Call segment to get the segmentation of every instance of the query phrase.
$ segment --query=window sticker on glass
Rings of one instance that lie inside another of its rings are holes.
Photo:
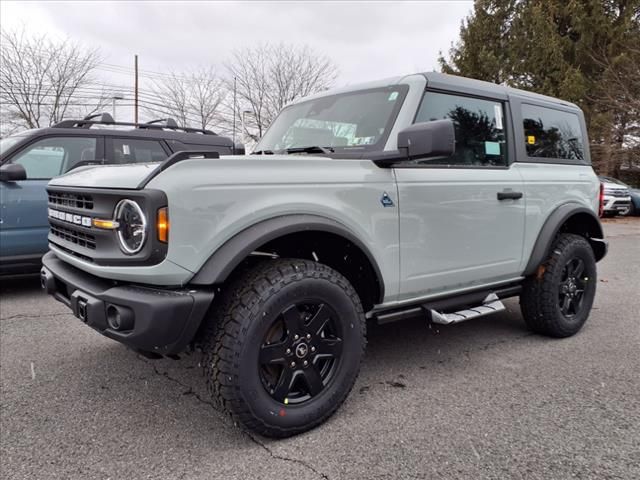
[[[503,130],[502,111],[502,106],[500,105],[494,105],[495,121],[495,125],[497,130]]]
[[[130,155],[130,150],[129,145],[125,144],[123,144],[123,154],[126,155]]]
[[[500,143],[498,142],[485,141],[485,154],[488,155],[500,155]]]
[[[388,101],[392,101],[396,100],[398,96],[398,92],[396,91],[395,91],[391,93],[388,98]]]
[[[535,143],[535,136],[531,135],[528,135],[527,138],[527,143],[530,145],[534,145]]]

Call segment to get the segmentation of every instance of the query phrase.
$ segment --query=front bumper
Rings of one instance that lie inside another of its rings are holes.
[[[59,259],[54,253],[50,252],[43,257],[41,275],[42,286],[48,293],[71,309],[74,315],[90,326],[104,335],[137,350],[166,355],[179,353],[185,349],[193,339],[214,297],[213,291],[204,289],[165,289],[117,282],[96,277],[72,266]]]
[[[630,207],[631,203],[631,197],[617,197],[604,195],[604,201],[603,210],[608,213],[615,212],[623,212],[627,211]]]

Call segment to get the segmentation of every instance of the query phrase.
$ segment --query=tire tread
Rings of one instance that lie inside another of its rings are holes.
[[[322,279],[339,286],[356,306],[360,322],[361,335],[363,339],[360,359],[362,359],[366,345],[366,322],[359,297],[348,280],[339,273],[327,266],[316,262],[298,259],[276,259],[262,262],[250,270],[246,270],[233,279],[213,307],[202,337],[203,353],[203,364],[208,390],[215,405],[222,407],[231,417],[233,421],[247,429],[268,437],[281,438],[297,434],[310,429],[322,423],[333,414],[345,400],[355,383],[356,375],[338,403],[320,418],[300,427],[286,429],[267,424],[254,416],[241,396],[240,388],[234,380],[238,367],[237,362],[247,328],[260,312],[261,306],[265,300],[293,282],[306,278]]]
[[[541,265],[538,272],[525,280],[520,298],[520,305],[524,320],[528,327],[535,332],[553,337],[562,338],[575,334],[581,327],[583,322],[578,325],[577,329],[564,320],[562,316],[558,314],[557,305],[557,287],[554,283],[553,278],[558,268],[563,268],[561,263],[564,253],[571,250],[586,248],[590,252],[594,265],[595,261],[591,247],[584,237],[574,234],[563,233],[557,236],[550,250],[549,256]],[[596,281],[595,274],[592,281]]]

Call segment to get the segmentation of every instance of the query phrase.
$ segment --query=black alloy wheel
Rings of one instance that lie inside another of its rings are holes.
[[[559,284],[559,302],[560,310],[565,317],[571,318],[578,314],[583,304],[584,294],[588,277],[584,277],[585,269],[585,263],[580,257],[574,257],[567,262],[562,271],[561,280]]]
[[[336,313],[327,305],[318,301],[309,301],[288,306],[275,320],[265,336],[259,355],[260,378],[263,386],[276,401],[288,405],[299,405],[320,394],[331,380],[340,363],[343,345],[340,323],[336,321]]]

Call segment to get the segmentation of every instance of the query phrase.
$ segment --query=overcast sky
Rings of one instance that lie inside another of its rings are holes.
[[[468,14],[472,6],[472,1],[373,2],[356,1],[344,2],[198,2],[143,1],[139,2],[55,2],[17,2],[2,0],[0,4],[0,21],[3,29],[17,28],[24,24],[28,31],[49,33],[59,37],[69,37],[89,46],[99,47],[107,63],[130,66],[135,53],[139,54],[140,68],[157,71],[221,63],[231,49],[260,42],[276,42],[305,43],[332,58],[340,67],[339,84],[352,83],[436,68],[438,52],[448,50],[451,43],[457,39],[461,20]]]
[[[57,38],[69,38],[81,44],[99,48],[106,64],[96,73],[104,83],[126,87],[125,96],[132,90],[133,55],[138,53],[142,90],[156,77],[154,72],[178,71],[213,64],[222,70],[222,64],[232,49],[264,42],[283,42],[308,45],[331,58],[339,67],[338,86],[438,68],[437,59],[439,51],[446,52],[458,38],[460,23],[472,10],[472,1],[434,1],[392,2],[338,1],[332,2],[290,1],[217,2],[129,1],[19,2],[2,0],[0,4],[0,25],[3,30],[25,28],[31,34],[45,33]]]

